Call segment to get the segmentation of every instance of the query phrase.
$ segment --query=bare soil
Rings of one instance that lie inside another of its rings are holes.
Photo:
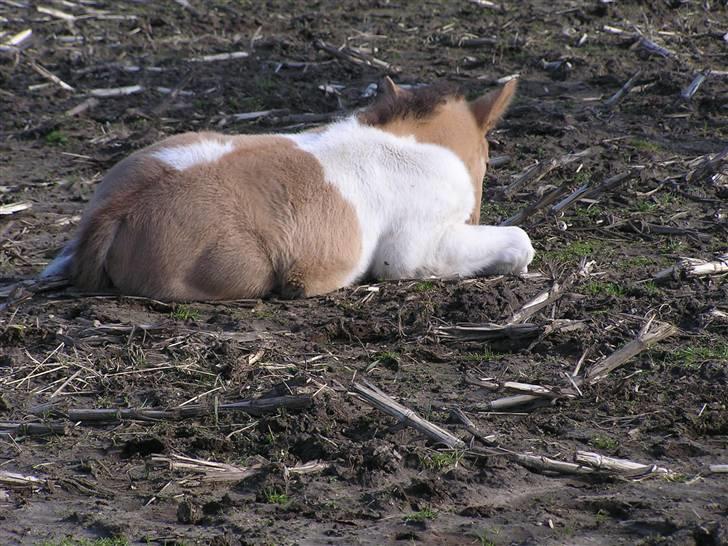
[[[32,208],[0,217],[0,530],[2,544],[36,544],[115,537],[119,544],[728,544],[728,474],[710,473],[710,465],[728,463],[728,324],[728,284],[725,274],[655,283],[653,275],[685,256],[710,260],[727,250],[727,180],[714,170],[705,177],[686,175],[728,143],[727,10],[717,2],[509,2],[496,9],[466,1],[249,2],[0,2],[0,44],[25,28],[34,31],[18,52],[0,51],[0,205],[30,201]],[[297,130],[363,106],[379,78],[388,71],[404,85],[451,79],[473,95],[493,87],[500,77],[520,73],[519,96],[492,138],[491,155],[502,159],[487,175],[482,222],[499,223],[560,185],[572,189],[629,171],[628,181],[555,217],[537,211],[523,221],[539,254],[532,270],[542,277],[378,283],[304,300],[173,305],[137,298],[92,294],[28,283],[69,238],[101,174],[127,154],[166,135],[191,130],[257,132]],[[507,395],[473,384],[486,378],[572,388],[567,378],[586,351],[582,371],[633,340],[648,318],[677,326],[678,333],[642,351],[598,383],[582,386],[581,396],[489,413],[485,403]],[[578,279],[562,296],[529,320],[546,327],[556,318],[583,322],[583,329],[489,342],[447,339],[438,328],[463,323],[501,322],[556,279],[577,269],[581,259],[594,261],[591,277]],[[673,473],[639,480],[604,471],[583,475],[526,469],[504,455],[489,455],[449,414],[461,408],[480,431],[508,450],[570,461],[579,449],[667,468]],[[472,448],[448,450],[350,394],[353,380],[366,379],[407,407],[464,440]],[[145,421],[140,413],[107,423],[69,419],[68,410],[82,408],[174,408],[198,405],[201,415]],[[504,197],[502,189],[529,166],[596,146],[596,152]],[[312,397],[306,407],[224,412],[226,402],[275,396]],[[174,455],[254,469],[249,477],[169,467]],[[316,40],[357,49],[392,66],[357,64],[315,47]],[[93,90],[137,85],[142,89],[128,95],[97,98],[97,105],[68,116]],[[705,68],[714,70],[690,100],[679,95]],[[606,102],[639,70],[634,87],[609,109]],[[197,57],[241,51],[249,57],[193,62]],[[11,484],[8,471],[38,480]],[[42,74],[44,68],[74,89],[65,89]],[[251,121],[234,114],[275,110]],[[42,424],[55,427],[53,434],[39,435]]]

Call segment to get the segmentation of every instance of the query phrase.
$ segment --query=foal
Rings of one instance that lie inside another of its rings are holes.
[[[469,103],[460,94],[438,86],[405,90],[386,78],[382,95],[367,109],[321,129],[297,134],[231,136],[209,132],[179,134],[134,153],[110,169],[85,211],[77,235],[45,270],[43,276],[66,275],[79,287],[90,290],[113,289],[121,293],[170,300],[213,300],[261,297],[274,291],[287,297],[319,295],[367,278],[392,279],[428,276],[450,277],[525,272],[534,254],[528,235],[518,227],[478,226],[483,182],[488,156],[486,134],[502,116],[515,91],[515,80]]]

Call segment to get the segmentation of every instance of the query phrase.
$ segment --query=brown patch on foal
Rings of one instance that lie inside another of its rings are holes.
[[[489,150],[485,135],[503,115],[515,93],[516,81],[512,79],[502,87],[469,103],[454,86],[443,84],[409,90],[401,89],[389,78],[383,80],[383,94],[371,107],[359,114],[360,121],[400,136],[413,135],[418,141],[440,145],[453,151],[464,163],[470,174],[475,196],[475,205],[468,223],[479,224],[483,181],[486,172]]]
[[[115,288],[121,292],[174,300],[200,300],[256,298],[275,290],[289,296],[321,294],[341,287],[359,260],[361,241],[357,214],[334,187],[325,181],[322,167],[312,155],[297,148],[289,139],[273,136],[227,136],[211,133],[178,135],[134,154],[112,169],[102,183],[82,223],[78,249],[73,266],[74,282],[87,289]],[[192,144],[206,140],[234,143],[234,150],[211,162],[197,164],[180,172],[149,154],[162,149]]]

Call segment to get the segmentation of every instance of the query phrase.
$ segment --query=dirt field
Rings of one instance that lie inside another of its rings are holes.
[[[728,463],[728,280],[725,272],[697,278],[678,272],[657,283],[653,277],[683,257],[713,260],[728,249],[728,156],[708,162],[728,144],[728,11],[717,2],[509,2],[495,7],[470,1],[138,2],[0,0],[0,144],[0,514],[0,544],[600,544],[728,545],[728,477],[710,466]],[[524,210],[533,211],[514,220],[530,232],[538,254],[529,278],[497,277],[458,281],[429,280],[360,286],[308,300],[174,305],[143,299],[94,294],[29,282],[70,237],[85,203],[104,172],[127,154],[166,135],[200,128],[234,132],[293,131],[320,123],[367,104],[385,72],[404,85],[451,79],[472,95],[494,87],[500,78],[520,74],[519,96],[493,135],[482,222],[499,223]],[[354,384],[367,382],[459,439],[451,450],[353,395]],[[450,327],[465,323],[504,325],[527,302],[556,283],[562,288],[517,329],[473,333]],[[571,462],[580,450],[649,465],[625,473],[545,460]],[[642,329],[665,338],[638,346],[629,359],[599,381],[597,365],[636,338]],[[506,381],[546,386],[548,392],[522,405],[492,406],[488,402],[523,393]],[[595,189],[612,177],[604,192],[593,191],[560,212],[530,206],[542,198],[556,204],[583,184]],[[550,161],[590,149],[580,157],[546,172]],[[452,413],[459,408],[475,425],[476,439]],[[689,99],[688,86],[705,69],[713,70]],[[33,34],[15,49],[7,43],[28,28]],[[543,177],[517,178],[538,162]],[[259,398],[243,412],[225,404]],[[633,77],[631,90],[612,98]],[[588,261],[589,274],[574,274]]]

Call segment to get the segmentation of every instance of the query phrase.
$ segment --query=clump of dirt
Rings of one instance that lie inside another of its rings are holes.
[[[718,62],[725,48],[722,8],[709,4],[551,3],[430,2],[403,4],[323,1],[313,7],[291,2],[51,3],[45,6],[6,1],[0,41],[0,306],[0,540],[5,544],[59,544],[62,539],[114,538],[118,544],[386,544],[726,544],[726,477],[709,469],[728,460],[728,285],[726,275],[654,277],[684,256],[711,261],[728,250],[725,219],[728,80]],[[125,155],[166,135],[189,130],[236,132],[295,131],[328,121],[369,103],[384,72],[405,85],[449,79],[476,95],[510,74],[520,74],[519,95],[502,124],[490,135],[492,164],[487,176],[482,221],[497,224],[519,213],[539,252],[530,277],[376,283],[308,300],[175,304],[91,293],[29,281],[67,242],[100,175]],[[519,464],[512,454],[537,455],[567,464],[578,450],[669,469],[641,481],[607,472],[561,472]],[[352,395],[353,383],[366,381],[465,443],[450,450]],[[561,294],[526,320],[534,327],[527,336],[469,339],[455,325],[505,324],[524,303],[569,277]],[[634,340],[648,321],[677,327],[673,334],[639,351],[600,381],[573,386],[600,362]],[[497,410],[490,403],[516,393],[495,388],[505,381],[548,386],[553,396]],[[596,187],[617,178],[558,213],[550,208],[581,186]],[[473,422],[469,433],[452,413],[458,408]],[[570,276],[591,260],[589,276]],[[564,157],[594,147],[592,152],[566,162]],[[712,68],[691,97],[689,87]]]

